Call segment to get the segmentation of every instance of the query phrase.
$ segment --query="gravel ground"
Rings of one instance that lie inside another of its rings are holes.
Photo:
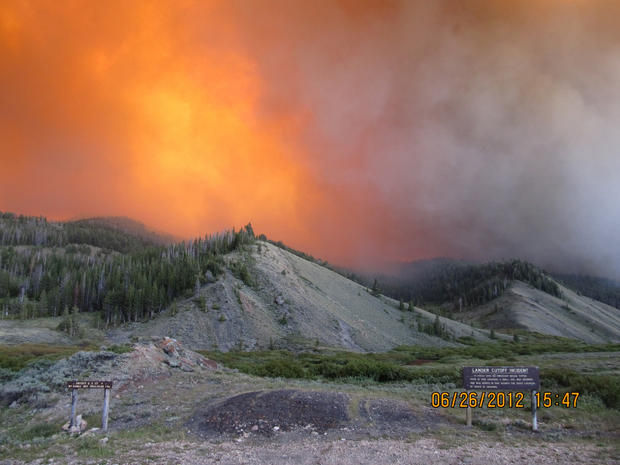
[[[65,463],[70,465],[85,464],[170,464],[269,465],[342,465],[443,464],[450,465],[473,464],[495,465],[514,464],[595,464],[616,465],[620,463],[617,449],[580,443],[543,444],[539,443],[512,445],[501,443],[471,442],[448,448],[445,443],[436,439],[424,438],[413,441],[375,440],[350,441],[346,440],[324,440],[320,438],[291,441],[286,434],[267,440],[241,440],[220,443],[177,441],[158,443],[148,443],[120,456],[104,460],[66,457],[49,460],[34,460],[31,464]],[[0,464],[15,465],[24,463],[15,461],[1,462]]]
[[[426,465],[434,463],[451,464],[483,464],[487,465],[506,464],[619,464],[620,460],[612,458],[608,449],[602,452],[608,457],[601,457],[600,450],[592,446],[585,447],[580,444],[573,444],[525,446],[515,447],[499,443],[486,444],[479,443],[446,449],[439,441],[432,439],[422,439],[414,442],[406,442],[389,440],[369,441],[331,441],[311,440],[281,444],[273,443],[260,444],[252,443],[224,443],[214,447],[196,447],[196,444],[186,443],[161,444],[155,445],[149,450],[149,454],[157,455],[163,451],[163,456],[146,463],[223,464],[261,464],[336,465],[421,464]]]

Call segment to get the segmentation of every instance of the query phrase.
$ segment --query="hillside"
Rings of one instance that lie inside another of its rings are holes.
[[[491,328],[505,338],[500,332],[529,331],[578,339],[590,343],[620,341],[620,311],[571,291],[531,264],[517,260],[477,265],[443,259],[425,262],[407,276],[368,285],[356,282],[330,269],[325,263],[262,237],[256,240],[251,226],[168,246],[164,236],[153,236],[143,225],[123,218],[93,219],[67,223],[50,223],[43,219],[4,214],[0,216],[0,305],[1,315],[0,332],[7,343],[30,342],[74,343],[83,340],[120,343],[151,336],[173,336],[194,349],[217,350],[282,348],[305,349],[321,346],[357,351],[385,351],[401,345],[440,346],[457,344],[459,338],[489,339]],[[394,300],[406,296],[409,302]]]
[[[453,344],[460,337],[487,338],[489,334],[420,310],[403,311],[398,302],[371,291],[301,254],[297,254],[264,240],[256,240],[251,226],[173,245],[161,245],[148,241],[127,221],[82,220],[74,223],[49,223],[43,218],[31,218],[5,214],[0,221],[0,308],[6,321],[0,324],[0,330],[10,343],[23,342],[62,341],[65,336],[54,338],[53,329],[62,330],[74,342],[86,339],[125,343],[133,338],[164,335],[177,338],[193,348],[226,350],[276,347],[297,348],[324,346],[359,351],[384,351],[403,344],[430,346]]]
[[[111,338],[116,342],[123,342],[135,337],[169,335],[194,348],[227,350],[239,348],[252,349],[274,347],[313,347],[317,345],[335,347],[356,351],[384,351],[400,345],[439,346],[453,344],[452,339],[465,336],[487,339],[488,333],[448,319],[440,318],[446,334],[444,339],[418,330],[418,321],[423,326],[432,324],[436,316],[419,308],[412,312],[398,310],[398,301],[382,296],[374,296],[364,287],[326,268],[266,242],[258,241],[251,249],[251,253],[233,253],[227,257],[231,264],[246,260],[251,286],[227,270],[219,280],[202,287],[197,295],[179,302],[176,316],[169,310],[166,316],[141,324],[135,324],[112,331]]]
[[[580,295],[583,295],[620,309],[620,283],[614,280],[600,277],[586,275],[564,274],[554,273],[553,276],[558,282],[575,291]]]
[[[439,314],[479,327],[512,333],[519,330],[577,339],[590,343],[615,342],[620,341],[620,310],[608,304],[591,298],[585,295],[602,296],[606,302],[616,303],[617,285],[611,281],[598,278],[564,275],[562,282],[529,262],[516,260],[497,263],[475,264],[445,259],[437,259],[411,263],[401,266],[398,275],[378,277],[376,285],[395,298],[408,299]],[[363,282],[370,283],[372,278],[366,276]],[[568,287],[565,283],[575,284],[574,289]]]
[[[498,330],[513,330],[518,329],[550,335],[578,339],[588,343],[620,342],[620,310],[587,297],[581,296],[566,287],[560,286],[561,298],[555,297],[539,290],[521,281],[514,281],[503,295],[485,304],[459,314],[459,319]]]
[[[502,295],[511,282],[518,280],[525,282],[551,295],[560,297],[560,290],[558,284],[548,273],[529,262],[516,259],[506,261],[477,264],[442,258],[409,263],[402,265],[392,274],[375,277],[373,286],[377,286],[390,296],[423,305],[450,305],[455,310],[463,310],[484,304]],[[361,282],[371,285],[372,278],[367,275]]]

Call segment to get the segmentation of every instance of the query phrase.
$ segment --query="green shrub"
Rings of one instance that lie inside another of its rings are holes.
[[[489,431],[489,432],[498,430],[498,424],[493,422],[480,420],[474,420],[472,423],[479,428],[484,431]]]
[[[43,422],[45,423],[38,423],[29,427],[22,433],[19,436],[22,441],[30,441],[36,438],[42,438],[49,437],[53,435],[62,431],[60,426],[49,423]]]
[[[303,367],[297,362],[290,360],[274,360],[267,363],[258,369],[256,375],[275,378],[288,378],[297,379],[306,377],[306,373]]]
[[[367,378],[372,379],[378,382],[389,382],[410,379],[410,373],[394,364],[369,360],[352,359],[354,360],[347,360],[344,364],[340,364],[333,361],[316,366],[315,373],[328,379],[349,378]]]
[[[214,256],[209,256],[204,264],[203,269],[204,273],[208,271],[216,278],[223,273],[223,269],[224,263],[223,259],[219,254]]]
[[[250,287],[254,287],[254,281],[250,273],[246,264],[241,262],[231,262],[230,269],[234,276],[241,280],[244,284]]]
[[[205,312],[207,311],[206,299],[204,296],[200,296],[198,297],[193,299],[194,304],[202,311]]]
[[[112,448],[106,445],[102,445],[97,437],[87,437],[85,438],[80,438],[77,448],[79,456],[82,456],[98,458],[106,458],[114,456],[114,452]]]
[[[566,392],[578,392],[581,394],[588,394],[598,397],[607,407],[615,409],[620,409],[620,376],[580,374],[572,370],[560,369],[549,369],[545,370],[541,370],[540,376],[543,386],[547,389],[557,389]]]
[[[125,344],[121,345],[113,345],[106,349],[109,351],[118,354],[122,354],[132,352],[133,350],[133,346],[129,344]]]
[[[17,376],[16,372],[13,371],[5,368],[0,367],[0,384],[3,384],[13,379]]]
[[[459,340],[471,345],[456,347],[439,347],[401,346],[389,352],[360,354],[351,352],[323,353],[317,351],[302,353],[296,353],[280,350],[223,353],[201,351],[205,356],[225,365],[249,374],[261,376],[278,376],[295,378],[324,379],[349,382],[353,379],[384,383],[405,381],[417,384],[451,384],[458,387],[462,384],[461,367],[469,363],[466,359],[489,360],[502,365],[515,359],[511,355],[527,348],[532,353],[574,352],[587,351],[616,351],[620,348],[617,344],[607,345],[587,345],[575,341],[551,340],[532,342],[532,336],[528,336],[529,341],[520,343],[506,341],[478,343],[468,337]],[[620,376],[585,375],[563,370],[541,370],[541,381],[545,390],[570,390],[597,396],[609,407],[617,408],[620,397]],[[435,361],[446,364],[443,366],[411,366],[417,360]],[[271,350],[275,345],[270,341]],[[507,353],[512,359],[507,360]]]
[[[0,368],[7,369],[13,371],[18,371],[32,363],[42,360],[56,360],[67,357],[80,350],[84,350],[83,348],[72,346],[56,346],[44,344],[21,344],[19,345],[12,345],[0,346]]]

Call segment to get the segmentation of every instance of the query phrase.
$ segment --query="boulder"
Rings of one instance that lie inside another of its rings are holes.
[[[70,426],[70,422],[66,422],[61,428],[71,434],[80,434],[87,429],[87,423],[82,417],[82,415],[77,415],[76,418],[75,425]]]

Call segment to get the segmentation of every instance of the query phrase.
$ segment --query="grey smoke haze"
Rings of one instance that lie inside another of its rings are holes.
[[[232,6],[242,25],[244,45],[257,59],[260,73],[269,85],[262,101],[263,114],[303,114],[304,143],[313,155],[304,162],[321,178],[330,194],[349,193],[342,202],[363,217],[364,228],[353,238],[326,215],[316,217],[317,235],[352,242],[361,265],[382,257],[421,258],[447,256],[482,259],[523,258],[561,270],[620,275],[620,1],[499,1],[493,0],[449,1],[408,0],[400,2],[273,2]]]

